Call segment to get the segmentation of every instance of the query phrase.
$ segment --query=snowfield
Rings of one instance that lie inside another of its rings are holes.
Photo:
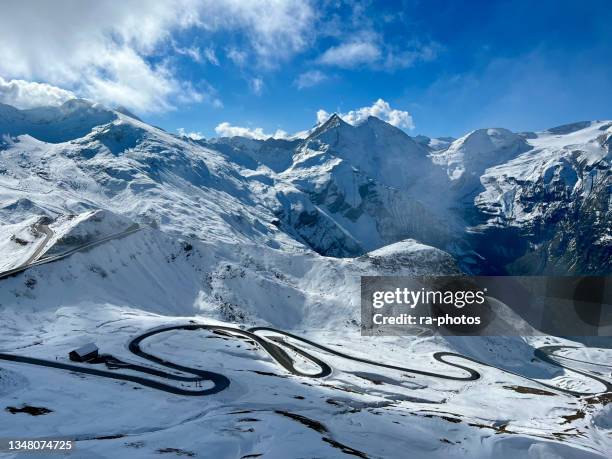
[[[457,140],[413,138],[375,118],[353,127],[336,117],[307,132],[304,139],[218,139],[195,141],[172,135],[126,114],[82,101],[72,101],[59,108],[21,110],[0,106],[0,272],[31,264],[28,270],[0,279],[0,355],[13,354],[69,365],[68,352],[89,342],[128,365],[123,368],[100,363],[71,363],[120,375],[143,376],[135,367],[147,367],[149,379],[190,391],[212,388],[211,381],[169,380],[159,372],[185,373],[162,362],[222,374],[230,386],[210,396],[177,395],[130,381],[0,359],[0,438],[62,437],[76,440],[75,458],[213,457],[218,458],[403,458],[608,458],[612,447],[612,415],[609,389],[612,384],[612,341],[603,337],[592,346],[557,337],[439,336],[427,331],[416,337],[365,337],[360,334],[360,277],[367,275],[422,276],[467,273],[610,273],[610,142],[612,122],[588,122],[537,133],[516,134],[503,129],[482,129]],[[174,325],[213,325],[237,328],[270,327],[280,332],[257,331],[268,343],[276,343],[301,372],[315,374],[319,368],[309,355],[329,365],[332,374],[319,378],[291,373],[252,339],[204,329],[172,330],[143,339],[141,349],[161,360],[149,361],[133,353],[128,343],[149,330]],[[510,326],[528,330],[521,316],[499,304],[499,321],[492,325],[492,334]],[[565,346],[553,355],[565,368],[533,355],[541,346]],[[2,457],[28,457],[25,453],[1,452]],[[443,352],[452,353],[441,361],[433,356]],[[310,344],[279,331],[312,340]]]

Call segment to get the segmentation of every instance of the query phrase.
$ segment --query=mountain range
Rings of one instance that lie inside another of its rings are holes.
[[[168,232],[213,241],[260,244],[279,249],[310,250],[329,257],[354,257],[409,238],[450,253],[464,272],[478,274],[604,274],[612,272],[611,193],[612,121],[579,122],[539,132],[516,133],[500,128],[475,130],[458,139],[413,137],[373,116],[355,127],[335,115],[306,133],[304,138],[259,140],[237,137],[194,141],[147,125],[125,110],[112,110],[77,98],[61,106],[22,110],[0,105],[1,154],[0,159],[0,222],[14,225],[42,215],[53,218],[101,208]]]
[[[485,336],[360,336],[359,278],[366,275],[541,274],[610,274],[612,270],[611,197],[612,121],[588,121],[537,132],[515,133],[503,128],[478,129],[458,139],[413,137],[373,116],[355,126],[336,115],[293,138],[258,140],[240,137],[193,140],[149,125],[124,109],[113,110],[84,100],[71,100],[61,106],[21,110],[0,104],[0,350],[8,355],[0,367],[0,424],[6,438],[60,436],[77,439],[81,457],[153,457],[158,455],[234,457],[327,457],[402,457],[408,448],[415,458],[475,457],[608,457],[611,420],[607,395],[599,395],[610,350],[576,346],[576,342],[549,336],[522,336],[533,332],[516,312],[500,303]],[[231,381],[228,388],[202,399],[155,390],[127,379],[138,365],[147,377],[182,390],[196,390],[190,378],[161,378],[169,362],[212,371]],[[288,359],[307,374],[316,370],[301,345],[329,364],[331,373],[319,379],[285,371],[251,340],[197,326],[243,330],[248,326],[273,327],[309,338],[310,343],[267,332],[266,342],[279,344]],[[45,361],[47,366],[69,365],[68,353],[91,341],[116,359],[83,363],[69,371],[17,362],[10,355]],[[579,374],[534,358],[534,348],[571,345],[561,354],[584,370]],[[129,343],[142,333],[175,325],[183,328],[148,337],[142,349],[160,358],[151,362],[129,352]],[[82,373],[100,370],[123,380]],[[596,379],[587,375],[600,362]],[[591,394],[576,399],[569,391]],[[513,326],[516,336],[501,336]]]

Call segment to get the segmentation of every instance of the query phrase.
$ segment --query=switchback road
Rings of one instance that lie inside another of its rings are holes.
[[[433,354],[434,359],[443,364],[466,372],[462,377],[446,373],[438,373],[377,362],[367,359],[346,354],[293,334],[268,327],[257,327],[247,330],[226,326],[199,324],[186,324],[157,328],[146,332],[134,338],[129,344],[128,349],[135,355],[156,364],[192,376],[181,376],[149,367],[124,362],[113,356],[104,355],[90,364],[79,365],[10,354],[0,353],[0,360],[36,365],[132,382],[177,395],[197,396],[210,395],[223,391],[230,385],[230,379],[219,373],[202,370],[173,362],[144,351],[141,347],[141,343],[151,336],[176,331],[206,330],[252,341],[273,358],[275,362],[293,375],[312,378],[323,378],[332,374],[332,368],[326,363],[303,348],[284,340],[287,338],[318,350],[323,353],[373,366],[429,377],[458,381],[473,381],[480,378],[480,374],[476,369],[447,360],[449,358],[466,360],[479,366],[493,368],[518,376],[557,392],[575,396],[587,396],[612,392],[612,384],[605,379],[591,373],[566,366],[554,358],[554,352],[563,347],[557,346],[548,346],[536,349],[535,356],[551,365],[569,370],[601,384],[604,390],[599,392],[582,392],[565,389],[530,378],[477,360],[460,354],[449,352],[438,352]],[[151,379],[118,372],[120,368],[148,374],[168,380],[199,383],[205,381],[212,383],[212,387],[201,390],[185,389]],[[319,371],[311,373],[303,372],[295,367],[295,362],[283,347],[292,351],[311,362]],[[109,370],[93,368],[93,364],[105,364]],[[261,332],[267,332],[265,336],[260,335]]]

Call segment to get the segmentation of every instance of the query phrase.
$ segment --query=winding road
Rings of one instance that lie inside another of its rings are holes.
[[[7,353],[0,353],[0,360],[46,367],[131,382],[172,394],[188,396],[204,396],[218,393],[230,386],[230,380],[222,374],[181,365],[161,358],[143,350],[140,345],[146,339],[157,334],[180,330],[207,330],[253,341],[279,365],[293,375],[312,378],[324,378],[332,374],[332,369],[329,364],[297,345],[288,342],[284,338],[290,339],[329,355],[364,364],[429,377],[457,381],[474,381],[480,378],[480,373],[474,368],[447,360],[452,357],[517,376],[560,393],[576,396],[589,396],[605,393],[612,393],[612,383],[595,374],[567,366],[555,358],[591,364],[567,357],[555,356],[554,352],[569,346],[545,346],[534,350],[534,357],[554,366],[571,371],[601,384],[605,390],[596,393],[575,391],[558,387],[478,360],[461,354],[450,352],[437,352],[432,355],[433,359],[447,366],[462,370],[466,375],[458,376],[382,363],[344,353],[291,333],[269,327],[256,327],[246,330],[234,327],[202,324],[188,324],[160,327],[146,332],[134,338],[127,347],[136,356],[174,371],[169,372],[145,366],[124,362],[114,356],[103,355],[89,364],[80,365]],[[122,238],[140,230],[139,225],[135,224],[123,231],[77,247],[60,254],[39,259],[41,253],[54,233],[42,223],[36,228],[45,233],[45,239],[27,261],[19,267],[0,273],[0,280],[15,275],[32,267],[64,259],[77,252],[89,249],[114,239]],[[212,383],[212,387],[200,390],[186,389],[141,376],[118,372],[121,369],[142,373],[171,381],[195,383],[197,387],[203,380]],[[296,368],[294,361],[285,349],[290,350],[318,367],[320,371],[313,373],[306,373]],[[108,369],[93,368],[92,364],[104,364]],[[190,376],[176,375],[177,370]],[[263,336],[257,333],[268,333]]]
[[[177,395],[192,396],[204,396],[218,393],[230,386],[230,379],[219,373],[197,369],[169,361],[145,351],[141,347],[141,343],[148,338],[158,334],[181,330],[204,330],[253,341],[278,364],[291,374],[303,377],[316,378],[324,378],[332,374],[332,368],[322,360],[296,345],[286,342],[282,338],[289,338],[328,354],[369,365],[429,377],[458,381],[474,381],[480,378],[480,374],[476,369],[446,360],[448,357],[466,360],[481,366],[492,368],[515,375],[558,392],[574,396],[590,396],[612,392],[612,383],[594,374],[566,366],[554,358],[554,353],[564,346],[546,346],[535,350],[536,357],[554,366],[566,369],[598,382],[603,386],[604,390],[599,392],[582,392],[565,389],[530,378],[477,360],[460,354],[449,352],[437,352],[432,355],[435,360],[445,365],[465,371],[465,376],[456,376],[445,373],[438,373],[377,362],[343,353],[294,334],[268,327],[256,327],[246,330],[233,327],[203,324],[170,325],[142,333],[130,341],[128,348],[135,355],[156,364],[192,376],[182,376],[153,368],[124,362],[117,358],[109,355],[103,355],[91,363],[95,364],[105,364],[108,370],[93,368],[91,364],[78,365],[5,353],[0,353],[0,360],[41,366],[132,382],[148,387]],[[205,381],[212,383],[212,387],[200,390],[186,389],[152,379],[118,372],[119,369],[126,369],[174,381],[201,383]],[[294,360],[283,347],[291,350],[320,368],[318,372],[306,373],[296,368]],[[268,332],[266,337],[257,333]]]

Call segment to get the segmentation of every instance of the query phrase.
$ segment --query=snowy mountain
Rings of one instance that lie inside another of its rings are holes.
[[[15,136],[23,134],[28,134],[42,141],[52,143],[59,143],[79,137],[85,136],[93,127],[107,123],[116,118],[116,113],[98,104],[92,104],[84,100],[72,99],[58,107],[54,106],[20,110],[8,105],[0,104],[0,133]]]
[[[379,272],[369,264],[367,253],[339,223],[287,177],[305,165],[295,158],[308,148],[294,141],[231,139],[209,141],[194,141],[172,135],[144,123],[132,116],[81,101],[57,108],[56,116],[47,118],[47,130],[54,132],[69,119],[81,119],[93,113],[90,124],[104,111],[110,121],[96,126],[80,137],[73,131],[74,138],[58,143],[45,142],[51,136],[48,132],[20,135],[4,134],[0,159],[0,222],[3,229],[4,268],[14,268],[23,264],[42,240],[40,226],[47,228],[53,235],[45,244],[44,254],[52,255],[100,238],[123,231],[135,224],[187,245],[204,244],[212,248],[235,247],[233,251],[207,257],[213,265],[221,264],[224,269],[246,257],[246,267],[252,269],[250,259],[279,268],[286,256],[305,261],[296,264],[306,271],[328,278],[324,266],[335,266],[347,277]],[[395,273],[418,274],[458,272],[451,255],[411,239],[407,236],[396,240],[387,253],[389,260],[385,263]],[[223,287],[226,293],[222,294],[213,289],[208,292],[208,301],[219,304],[244,304],[250,288],[242,287],[242,296]],[[356,318],[355,297],[349,294],[348,305],[327,306],[348,324]],[[304,304],[310,293],[298,288],[300,299],[293,306],[302,310],[292,327],[305,321]],[[239,311],[264,317],[263,310],[270,307],[267,295],[249,311]],[[326,255],[331,255],[335,246],[343,257],[348,253],[359,258],[337,259],[322,257],[312,250],[313,245]],[[278,174],[269,166],[289,160],[294,165]],[[19,120],[31,114],[13,109],[12,119]],[[274,274],[273,283],[279,283],[283,276]],[[403,250],[411,253],[411,257],[400,257]],[[344,282],[354,290],[355,280]],[[388,126],[379,121],[378,129]],[[310,280],[311,290],[317,282]],[[189,305],[198,300],[191,297]],[[372,249],[382,246],[372,243]],[[245,266],[236,267],[241,273]]]
[[[443,216],[445,196],[436,196],[438,185],[444,180],[443,173],[432,165],[428,157],[428,151],[400,130],[373,117],[358,126],[350,125],[333,116],[299,145],[294,154],[292,166],[281,173],[281,177],[309,196],[310,200],[350,236],[352,242],[348,256],[367,251],[407,238],[413,238],[444,249],[449,238],[453,221]],[[298,224],[293,226],[299,231],[306,231],[312,220],[307,218],[307,229]],[[324,247],[314,246],[323,253],[328,253]]]
[[[530,149],[510,160],[493,166],[485,171],[480,180],[484,190],[475,198],[475,204],[480,212],[480,223],[473,228],[479,239],[477,250],[497,266],[503,266],[508,272],[521,274],[546,273],[559,275],[574,274],[609,274],[612,269],[612,247],[611,242],[612,220],[611,200],[612,122],[584,122],[552,129],[525,137]],[[488,239],[498,240],[504,241],[505,249],[481,249]]]
[[[1,436],[63,436],[78,439],[77,457],[155,457],[162,454],[210,457],[312,457],[402,457],[408,446],[413,457],[605,457],[609,450],[610,414],[599,374],[595,379],[533,358],[534,349],[546,345],[580,346],[562,351],[567,358],[605,366],[610,353],[551,336],[524,338],[433,336],[428,332],[416,337],[361,337],[358,282],[363,275],[441,275],[465,272],[510,273],[611,273],[610,202],[611,122],[588,122],[537,133],[516,134],[504,129],[479,129],[459,139],[414,138],[372,116],[354,127],[336,116],[308,131],[304,138],[255,140],[237,137],[193,141],[150,126],[122,108],[115,110],[75,99],[59,107],[22,110],[0,105],[0,271],[11,275],[0,276],[0,351],[68,365],[67,352],[92,340],[119,361],[99,361],[66,371],[0,359]],[[176,389],[194,391],[193,378],[179,378],[186,366],[219,373],[232,382],[226,389],[201,399],[150,388],[126,378],[141,375],[131,365],[145,365],[150,377],[160,383],[164,363],[177,362],[171,371]],[[269,327],[306,336],[310,343],[267,330],[267,342],[278,345],[303,373],[283,371],[274,355],[263,353],[252,338],[235,336],[250,326]],[[161,357],[155,362],[129,352],[131,340],[149,330],[174,325],[193,327],[147,337],[141,349]],[[527,331],[528,325],[513,310],[497,305],[501,325]],[[326,377],[315,377],[312,353],[332,369]],[[111,372],[124,380],[78,372],[83,368]],[[236,333],[198,329],[210,325],[238,329]],[[454,353],[447,362],[435,353]],[[372,442],[373,431],[384,440]]]
[[[114,111],[82,100],[72,100],[59,107],[19,110],[6,106],[0,107],[0,130],[2,134],[2,223],[12,224],[42,215],[51,217],[101,208],[171,233],[211,240],[260,244],[294,250],[313,250],[326,256],[353,257],[405,239],[414,239],[451,253],[465,271],[488,273],[586,273],[609,272],[610,122],[579,123],[539,133],[516,134],[504,129],[480,129],[458,139],[411,138],[402,131],[372,116],[354,127],[336,115],[310,131],[306,138],[257,140],[236,137],[196,141],[174,136],[144,123],[125,110]],[[579,239],[585,247],[574,247]]]
[[[399,130],[372,118],[355,128],[333,117],[296,148],[293,165],[281,174],[304,192],[345,230],[360,250],[370,250],[406,237],[411,237],[451,252],[468,272],[529,274],[610,273],[609,229],[611,225],[610,194],[610,122],[582,123],[541,133],[516,134],[504,129],[483,129],[472,132],[442,148],[434,149],[412,139]],[[333,255],[324,248],[315,245],[316,250]]]

